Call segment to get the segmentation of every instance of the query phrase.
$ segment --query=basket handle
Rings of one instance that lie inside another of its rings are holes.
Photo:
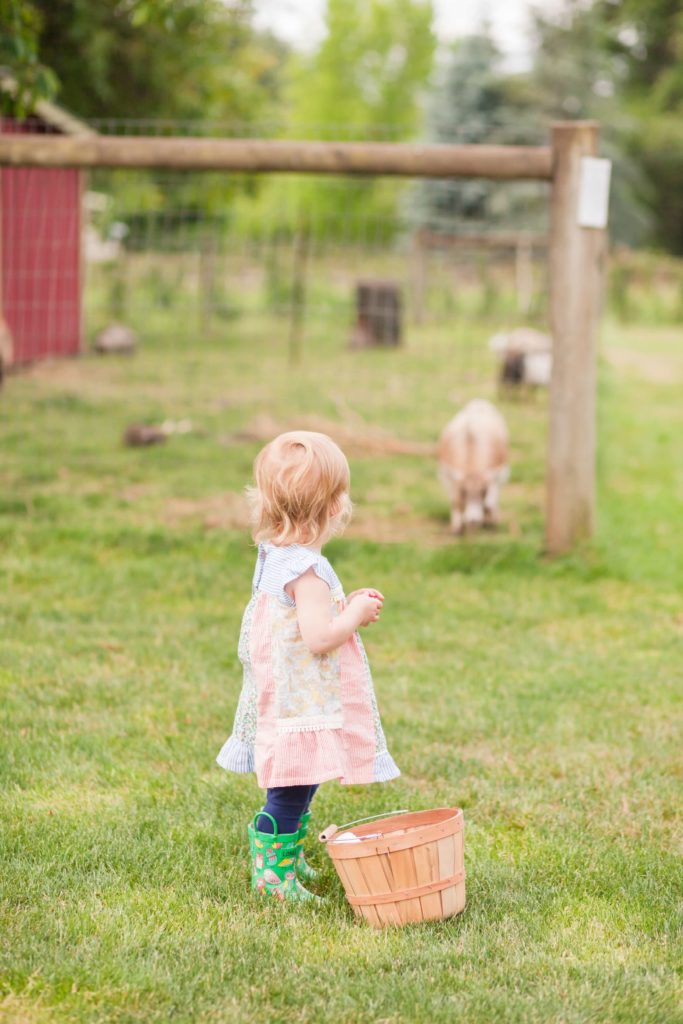
[[[343,831],[355,825],[391,816],[410,813],[406,808],[389,812],[383,812],[370,816],[352,821],[340,826],[333,824],[329,826],[319,834],[319,839],[322,843],[326,843],[331,840],[339,831]]]

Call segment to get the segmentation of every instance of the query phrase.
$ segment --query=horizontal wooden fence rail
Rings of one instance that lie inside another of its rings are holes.
[[[350,175],[387,175],[433,177],[482,177],[498,179],[524,179],[551,180],[553,171],[552,149],[548,147],[481,145],[422,145],[402,143],[374,143],[198,138],[163,138],[89,135],[61,136],[0,134],[0,166],[68,167],[79,168],[144,168],[257,172],[328,173]]]
[[[513,248],[522,245],[538,248],[545,248],[549,244],[547,235],[522,231],[502,233],[498,232],[492,232],[488,234],[479,234],[466,232],[461,234],[440,232],[427,229],[418,229],[414,236],[415,242],[427,248],[463,248],[474,247],[493,250],[507,248]]]
[[[547,245],[550,282],[550,314],[553,354],[546,481],[546,550],[552,555],[562,554],[593,534],[595,509],[596,399],[596,344],[605,270],[607,235],[605,227],[581,224],[578,212],[586,159],[597,157],[599,130],[596,122],[558,122],[552,126],[551,146],[453,145],[420,145],[404,143],[295,141],[284,140],[102,136],[91,134],[64,136],[0,134],[0,167],[73,168],[152,168],[185,171],[272,172],[453,178],[458,177],[547,180],[550,184],[550,226],[547,240],[514,236],[520,274],[528,274],[528,248],[532,245]],[[430,244],[446,246],[445,239],[423,232],[414,234],[413,247],[418,263]],[[447,235],[454,246],[468,243]]]

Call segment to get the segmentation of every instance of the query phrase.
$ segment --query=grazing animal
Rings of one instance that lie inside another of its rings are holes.
[[[549,336],[531,328],[519,328],[506,333],[495,334],[490,340],[489,345],[490,350],[499,356],[500,362],[499,380],[502,386],[511,387],[548,387],[550,383],[552,364],[552,341]]]
[[[94,350],[100,354],[131,354],[135,351],[138,339],[134,331],[122,324],[113,323],[99,332],[94,341]]]
[[[447,425],[442,432],[438,447],[439,474],[451,501],[451,529],[458,535],[471,526],[493,526],[497,525],[500,487],[509,477],[508,450],[508,431],[504,418],[495,406],[486,400],[476,399],[469,402]]]
[[[523,359],[524,363],[523,370],[523,382],[530,387],[550,387],[552,368],[552,355],[550,350],[546,351],[529,352],[524,355]]]
[[[188,418],[178,421],[166,420],[159,426],[151,424],[130,424],[124,434],[124,444],[133,447],[146,446],[158,443],[163,443],[171,434],[189,434],[193,428],[192,423]]]
[[[505,351],[502,357],[500,365],[499,378],[500,384],[512,387],[520,386],[524,383],[525,373],[525,358],[524,354],[516,351]]]

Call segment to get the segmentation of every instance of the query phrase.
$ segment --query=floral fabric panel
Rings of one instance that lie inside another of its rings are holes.
[[[378,754],[384,754],[387,750],[387,745],[381,722],[371,671],[369,663],[362,639],[357,632],[356,637],[361,654],[364,666],[366,683],[369,693],[371,705],[375,735],[376,750]]]
[[[243,617],[238,646],[238,656],[243,666],[243,683],[233,725],[233,735],[241,742],[251,746],[255,743],[257,727],[257,693],[252,670],[250,652],[250,638],[253,615],[256,598],[254,595],[247,605]]]
[[[338,650],[322,655],[313,654],[304,643],[301,636],[295,607],[288,607],[274,601],[270,605],[272,637],[272,664],[276,695],[277,731],[305,731],[321,729],[337,729],[342,727],[342,709],[340,697],[340,659]],[[339,594],[332,602],[333,615],[337,615],[343,603],[343,594]]]

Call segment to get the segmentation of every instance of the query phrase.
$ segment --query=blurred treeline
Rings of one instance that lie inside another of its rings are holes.
[[[52,98],[102,130],[122,130],[113,123],[125,118],[125,130],[303,137],[529,143],[543,142],[552,119],[597,118],[603,126],[603,149],[615,162],[611,234],[616,241],[683,253],[683,5],[677,0],[568,0],[532,15],[531,66],[525,73],[509,73],[484,24],[478,34],[444,47],[434,36],[432,0],[327,0],[327,34],[314,52],[299,52],[255,26],[254,0],[0,0],[0,63],[10,69],[20,89],[4,102],[24,114],[37,98]],[[426,183],[410,188],[380,179],[347,195],[341,208],[335,183],[301,179],[294,188],[277,178],[218,179],[211,188],[162,187],[148,175],[118,177],[116,216],[131,222],[141,213],[182,207],[185,215],[214,216],[249,234],[267,222],[270,231],[288,233],[301,229],[302,218],[332,234],[372,223],[389,234],[399,209],[415,224],[457,230],[468,224],[538,228],[541,210],[538,190],[522,186],[503,188],[486,182]]]

